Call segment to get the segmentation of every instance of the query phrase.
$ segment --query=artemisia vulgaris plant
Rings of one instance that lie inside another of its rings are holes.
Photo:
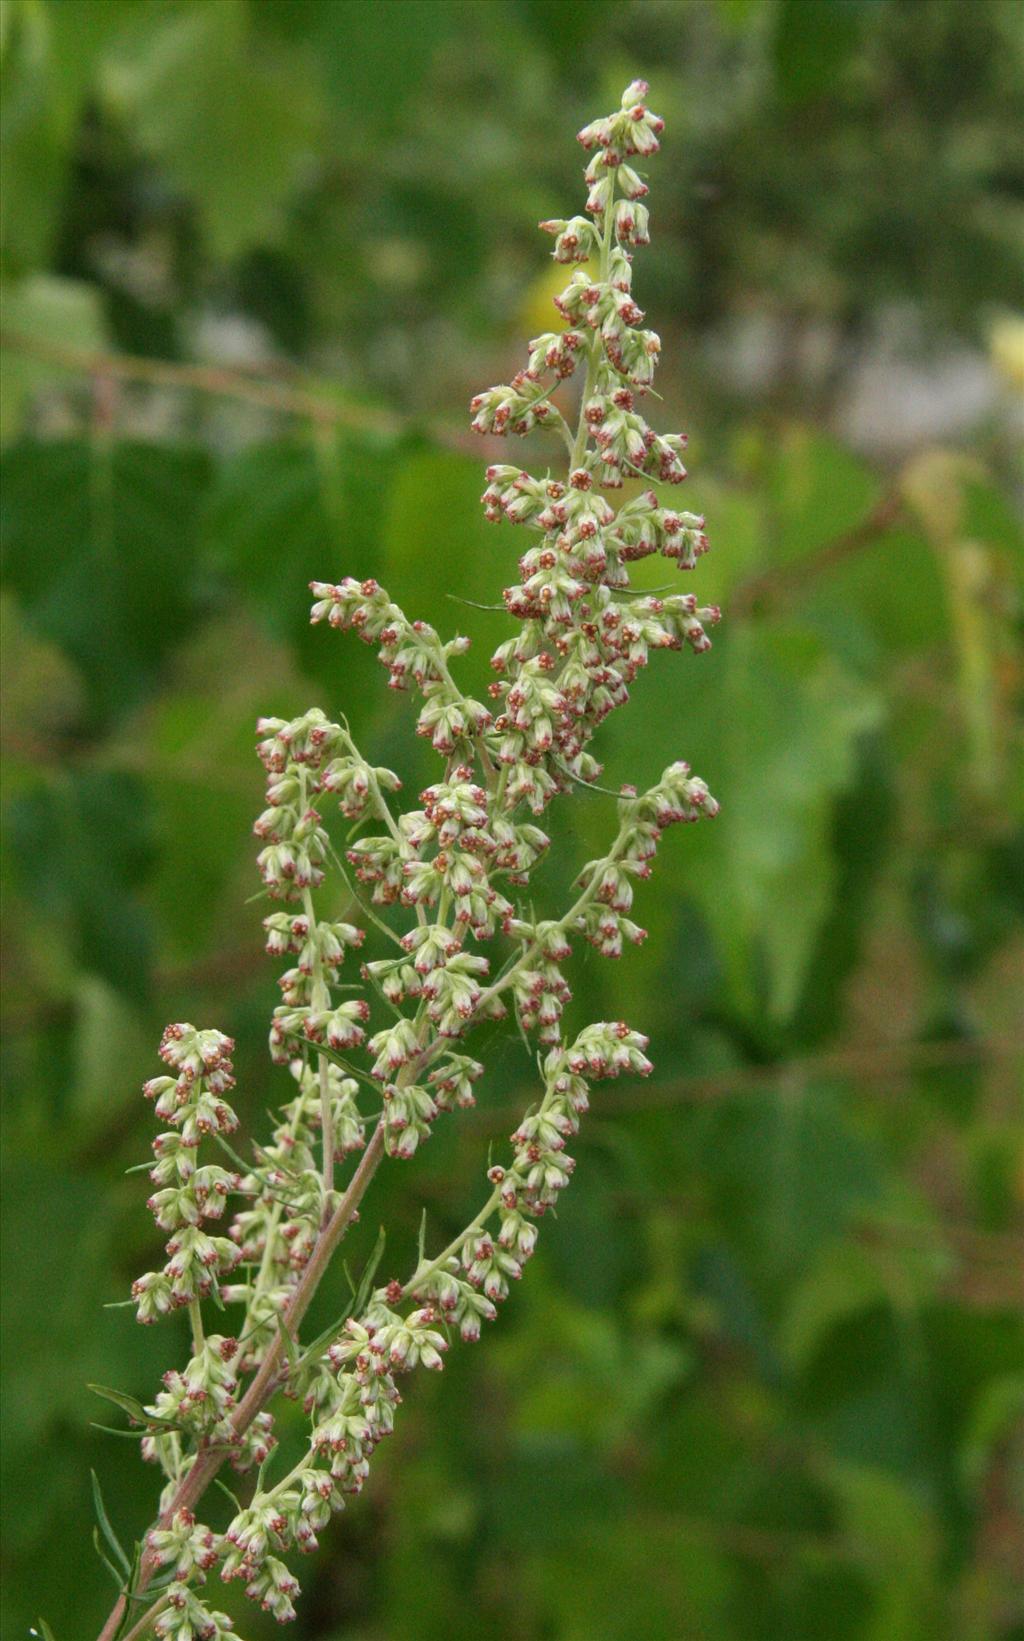
[[[599,779],[591,741],[655,649],[704,651],[719,613],[685,592],[653,597],[630,588],[629,564],[656,553],[689,571],[707,547],[703,519],[667,503],[684,476],[682,435],[655,433],[643,415],[661,344],[632,296],[633,250],[648,243],[647,186],[638,167],[657,151],[662,125],[636,80],[615,111],[578,134],[588,153],[586,214],[544,223],[568,282],[555,301],[561,327],[532,340],[523,370],[472,400],[473,427],[486,436],[548,431],[559,450],[559,477],[504,463],[487,468],[486,517],[518,524],[529,538],[516,582],[502,594],[513,632],[497,649],[489,702],[464,695],[455,671],[468,642],[409,618],[375,580],[312,583],[312,620],[376,646],[392,687],[421,699],[416,728],[439,756],[438,779],[403,809],[398,775],[367,761],[343,723],[314,708],[295,720],[263,719],[257,749],[267,775],[266,807],[256,822],[262,883],[277,908],[265,920],[268,953],[285,963],[269,1046],[289,1089],[272,1135],[244,1164],[234,1149],[232,1041],[217,1030],[170,1024],[159,1047],[165,1070],[144,1087],[159,1123],[149,1206],[168,1239],[166,1263],[133,1284],[139,1319],[150,1324],[183,1309],[191,1317],[191,1354],[146,1407],[122,1399],[163,1482],[156,1522],[118,1571],[123,1589],[101,1637],[215,1641],[234,1629],[218,1608],[215,1579],[242,1581],[248,1597],[281,1620],[292,1618],[300,1587],[293,1567],[365,1481],[378,1443],[393,1429],[403,1378],[418,1366],[438,1371],[453,1340],[477,1340],[533,1253],[540,1222],[572,1178],[571,1146],[596,1079],[651,1072],[645,1036],[620,1020],[563,1032],[572,941],[583,938],[611,958],[644,935],[632,918],[635,880],[646,878],[666,827],[715,815],[717,805],[685,762],[672,761],[650,791],[623,786],[605,853],[578,870],[561,917],[536,920],[525,892],[549,842],[541,823],[551,802]],[[473,1027],[508,1016],[538,1043],[538,1095],[514,1133],[506,1160],[488,1168],[481,1209],[450,1244],[379,1287],[370,1267],[342,1320],[315,1340],[302,1336],[305,1313],[381,1162],[407,1163],[445,1115],[471,1105],[485,1067],[466,1047]],[[300,1398],[309,1419],[308,1449],[287,1474],[275,1465],[274,1398]],[[205,1524],[203,1497],[224,1467],[240,1476],[237,1511],[223,1532]],[[353,828],[344,862],[334,852],[322,815],[336,806]],[[570,378],[583,379],[569,420],[554,401]],[[640,480],[617,510],[611,499],[627,480]]]

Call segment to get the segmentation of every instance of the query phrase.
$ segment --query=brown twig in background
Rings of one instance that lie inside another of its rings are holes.
[[[443,447],[476,453],[481,447],[478,439],[444,423],[408,417],[377,407],[341,403],[316,393],[275,381],[243,368],[187,363],[98,351],[0,329],[0,347],[58,369],[83,375],[107,389],[118,380],[195,392],[234,400],[311,422],[321,428],[351,427],[393,437],[419,429]],[[860,522],[807,555],[743,582],[732,594],[730,611],[732,618],[744,617],[828,572],[876,539],[898,519],[904,503],[898,485],[885,494]]]
[[[376,407],[341,403],[313,392],[266,379],[241,369],[96,351],[7,330],[0,330],[0,348],[67,372],[80,374],[96,382],[127,381],[227,398],[329,428],[346,427],[392,437],[420,428],[436,442],[460,450],[478,450],[478,443],[458,429],[436,421],[424,422]]]

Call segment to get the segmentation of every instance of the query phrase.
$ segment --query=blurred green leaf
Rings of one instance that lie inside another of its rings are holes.
[[[731,905],[746,940],[758,939],[768,958],[767,996],[770,1013],[783,1018],[794,1008],[817,930],[827,910],[835,879],[829,836],[834,796],[852,781],[856,740],[880,721],[881,700],[839,670],[818,644],[801,632],[781,630],[761,636],[743,635],[731,654],[724,703],[729,764],[724,775],[722,828],[724,856],[723,874],[704,904],[714,926],[717,907]]]
[[[614,0],[515,0],[516,9],[530,28],[535,31],[550,49],[561,58],[566,52],[580,51],[594,35],[595,30],[600,30],[614,10]]]
[[[255,445],[222,464],[205,506],[202,521],[203,542],[209,557],[229,570],[237,590],[280,636],[293,639],[309,623],[309,579],[325,575],[335,555],[329,507],[314,447],[310,440]]]
[[[763,1282],[768,1293],[774,1296],[784,1278],[788,1295],[794,1279],[804,1273],[821,1248],[850,1225],[852,1216],[879,1197],[883,1176],[878,1152],[847,1121],[841,1104],[819,1087],[805,1087],[795,1081],[774,1093],[747,1097],[707,1113],[702,1152],[710,1192],[745,1268]],[[797,1329],[797,1340],[806,1344],[811,1332],[807,1318]],[[818,1302],[827,1309],[828,1295],[818,1294]]]
[[[640,740],[615,719],[609,727],[611,779],[655,780],[670,753],[686,758],[722,804],[719,817],[663,841],[657,867],[663,884],[695,900],[715,940],[733,1008],[779,1026],[796,1010],[819,932],[832,907],[838,879],[834,839],[837,799],[856,781],[860,739],[880,725],[885,708],[882,696],[843,666],[813,630],[781,623],[748,625],[722,635],[708,659],[686,660],[668,689],[662,682],[664,658],[656,656],[631,693],[647,732]],[[657,904],[641,892],[637,901],[639,918],[652,921],[652,941],[634,959],[648,977],[663,964],[668,931]],[[592,848],[598,844],[601,811],[580,806],[577,827],[593,816]]]
[[[773,560],[783,565],[829,544],[862,522],[879,498],[880,484],[865,462],[835,440],[804,424],[789,423],[762,453],[766,497],[770,511]],[[829,11],[829,0],[823,0],[820,10]],[[810,9],[814,9],[818,0],[810,0]]]
[[[774,53],[779,96],[785,104],[797,104],[813,96],[832,91],[855,45],[860,17],[866,8],[861,0],[778,0]]]
[[[89,85],[105,51],[142,0],[59,0],[59,4],[37,0],[5,0],[0,40],[0,105],[3,111],[0,126],[0,215],[3,273],[23,274],[41,264],[52,252],[63,195],[72,161],[71,144]]]
[[[724,678],[711,711],[719,714],[714,762],[698,763],[700,735],[692,759],[722,804],[722,813],[699,840],[692,863],[693,891],[718,938],[737,1001],[748,1009],[760,993],[771,1016],[784,1021],[795,1009],[818,930],[829,909],[836,881],[832,831],[835,798],[853,781],[857,740],[878,723],[883,707],[878,696],[840,668],[813,634],[789,626],[742,631],[731,636]]]
[[[787,1355],[800,1367],[810,1359],[835,1322],[884,1301],[887,1296],[884,1280],[876,1262],[867,1250],[851,1243],[825,1245],[793,1292],[781,1332],[781,1343]]]
[[[38,1449],[48,1425],[58,1420],[83,1420],[82,1383],[96,1359],[96,1317],[109,1280],[107,1265],[111,1210],[106,1194],[91,1182],[54,1169],[40,1161],[18,1160],[5,1168],[2,1201],[6,1272],[3,1296],[7,1350],[4,1408],[4,1462],[13,1464],[21,1453]]]
[[[872,1622],[862,1631],[866,1641],[926,1641],[935,1634],[937,1614],[934,1596],[934,1567],[939,1550],[933,1520],[927,1505],[906,1483],[878,1469],[848,1465],[832,1467],[830,1478],[841,1504],[847,1528],[871,1565],[877,1581]]]
[[[257,908],[244,906],[252,888],[252,823],[261,795],[260,771],[254,753],[256,719],[268,711],[304,710],[307,701],[297,694],[274,651],[259,631],[214,623],[200,649],[193,650],[179,693],[164,699],[148,718],[142,737],[154,833],[159,842],[159,857],[150,884],[150,903],[166,934],[166,953],[184,961],[206,950],[215,934],[224,950],[243,949],[248,939],[256,952],[261,944]],[[239,668],[225,681],[223,656],[244,648],[261,675],[255,678]]]
[[[961,1448],[961,1469],[966,1484],[973,1493],[983,1488],[986,1471],[1000,1448],[1019,1447],[1024,1439],[1024,1372],[995,1376],[981,1391],[970,1413]],[[1024,1487],[1018,1486],[1020,1506],[1024,1507]]]
[[[0,511],[4,552],[3,574],[35,628],[67,652],[87,682],[96,719],[102,721],[122,713],[151,690],[159,678],[163,658],[194,621],[202,603],[196,572],[196,518],[209,470],[209,460],[200,450],[131,443],[93,447],[79,440],[44,442],[21,440],[5,453],[6,476]]]
[[[228,459],[220,468],[203,511],[201,538],[207,557],[229,576],[238,596],[257,613],[275,636],[289,641],[315,670],[337,676],[338,643],[327,658],[323,632],[309,632],[310,579],[339,579],[348,573],[362,579],[384,573],[380,536],[397,451],[388,442],[373,438],[329,435],[321,444],[314,437],[255,445]]]
[[[500,587],[514,578],[518,558],[526,546],[512,525],[488,523],[480,505],[480,463],[460,455],[430,447],[411,450],[394,473],[383,526],[387,583],[406,610],[411,618],[428,619],[444,637],[472,629],[473,643],[465,668],[469,689],[480,694],[493,676],[489,663],[490,652],[511,630],[508,616],[460,606],[459,598],[490,604],[500,601]]]
[[[914,1245],[901,1250],[898,1273],[893,1271],[891,1250],[837,1239],[824,1244],[810,1262],[790,1296],[780,1330],[781,1347],[799,1371],[806,1370],[833,1329],[859,1313],[883,1304],[915,1307],[933,1296],[940,1281],[951,1273],[952,1260],[938,1249]]]
[[[628,1335],[608,1313],[578,1305],[563,1296],[554,1307],[545,1296],[543,1271],[537,1269],[535,1290],[516,1335],[498,1345],[499,1357],[527,1387],[514,1416],[514,1427],[525,1441],[542,1440],[544,1436],[591,1451],[629,1441],[655,1416],[665,1397],[683,1382],[691,1365],[689,1354],[679,1343],[637,1330]]]
[[[403,0],[400,24],[387,6],[367,6],[360,0],[334,0],[327,6],[320,0],[271,0],[256,7],[258,21],[289,40],[312,40],[334,113],[348,139],[367,141],[368,122],[378,134],[401,122],[434,56],[442,51],[445,42],[467,19],[466,7],[457,0]]]
[[[214,256],[228,259],[256,242],[274,238],[280,229],[282,209],[310,155],[321,115],[312,58],[277,41],[272,49],[258,39],[253,27],[253,9],[243,0],[217,0],[217,3],[145,9],[135,29],[107,67],[108,80],[119,102],[133,111],[141,145],[200,206],[204,233]]]
[[[85,974],[79,980],[75,1000],[74,1051],[74,1082],[68,1102],[67,1122],[78,1136],[103,1136],[109,1123],[112,1095],[143,1080],[151,1065],[152,1049],[136,1009],[112,986],[94,975]]]
[[[56,740],[79,713],[82,693],[81,682],[74,664],[56,644],[43,640],[29,627],[12,591],[0,591],[0,731],[7,754],[7,790],[9,796],[17,757],[31,751],[23,741],[29,727],[45,741]]]
[[[152,839],[145,791],[135,777],[85,770],[51,784],[40,784],[13,799],[7,821],[9,842],[24,893],[69,929],[79,964],[137,1001],[148,995],[152,929],[136,891],[151,858]]]
[[[879,672],[904,663],[907,654],[931,649],[948,618],[942,575],[933,551],[920,533],[903,527],[886,530],[832,570],[811,589],[808,606],[833,643],[842,642],[849,651],[860,635],[862,643],[857,657],[865,671]],[[863,634],[874,642],[865,655]]]

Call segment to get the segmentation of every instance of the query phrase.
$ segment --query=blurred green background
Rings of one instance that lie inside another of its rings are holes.
[[[713,550],[689,584],[726,610],[710,657],[658,658],[604,738],[610,785],[686,756],[724,805],[718,824],[670,836],[638,911],[651,939],[617,966],[576,954],[571,1023],[620,1014],[652,1035],[655,1078],[597,1091],[565,1205],[495,1329],[408,1388],[397,1436],[380,1451],[368,1489],[306,1566],[298,1636],[342,1641],[1007,1641],[1024,1636],[1022,1153],[1021,494],[1014,464],[1021,437],[1024,35],[1018,6],[991,0],[3,0],[3,619],[5,1142],[5,1634],[21,1638],[41,1611],[62,1641],[95,1634],[112,1592],[91,1547],[90,1465],[125,1538],[151,1517],[157,1482],[132,1445],[96,1433],[87,1379],[146,1395],[185,1346],[185,1323],[142,1331],[116,1301],[159,1246],[132,1165],[147,1155],[152,1113],[137,1094],[165,1020],[187,1018],[238,1037],[240,1112],[259,1132],[286,1089],[263,1048],[277,967],[262,955],[251,822],[262,801],[251,731],[257,714],[344,709],[367,747],[417,788],[436,768],[368,650],[306,624],[308,578],[376,574],[410,613],[474,636],[467,676],[479,683],[506,621],[450,602],[449,591],[488,603],[513,578],[522,536],[483,522],[481,468],[505,448],[467,433],[467,398],[518,366],[524,338],[551,327],[557,279],[535,222],[582,206],[578,129],[641,73],[668,128],[651,176],[654,245],[637,259],[637,293],[664,342],[659,425],[692,434],[686,505],[706,512]],[[389,1267],[405,1269],[424,1202],[437,1246],[478,1202],[487,1147],[530,1098],[530,1064],[514,1040],[498,1060],[476,1113],[443,1123],[422,1155],[381,1175],[352,1251],[357,1260],[386,1219]],[[550,885],[608,835],[610,799],[579,793],[558,822]],[[252,1641],[271,1631],[234,1588],[224,1599]]]

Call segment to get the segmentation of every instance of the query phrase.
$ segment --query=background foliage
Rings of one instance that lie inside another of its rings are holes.
[[[626,1641],[1011,1641],[1024,1635],[1021,1025],[1020,542],[1011,458],[1022,427],[1018,248],[1024,208],[1020,11],[995,0],[4,0],[4,1004],[5,1010],[6,1634],[22,1637],[41,1609],[61,1639],[95,1633],[111,1592],[91,1549],[90,1465],[126,1537],[150,1517],[156,1484],[132,1447],[93,1431],[86,1379],[148,1394],[174,1334],[104,1308],[154,1256],[138,1178],[151,1123],[137,1092],[166,1019],[219,1025],[239,1039],[241,1112],[258,1128],[283,1092],[262,1047],[276,979],[261,954],[250,826],[262,792],[250,734],[257,713],[344,708],[371,753],[420,785],[432,764],[407,745],[408,714],[361,647],[306,628],[308,578],[377,574],[411,613],[472,633],[477,678],[505,623],[448,598],[490,599],[512,576],[519,538],[482,522],[481,465],[493,452],[464,433],[468,395],[514,368],[523,335],[549,328],[551,269],[532,224],[579,199],[574,130],[642,72],[668,125],[638,292],[665,341],[663,424],[692,429],[692,505],[708,513],[713,550],[697,577],[727,613],[711,657],[653,668],[606,742],[609,782],[653,777],[670,754],[689,758],[724,804],[720,822],[671,840],[640,913],[652,936],[622,967],[576,958],[574,1020],[623,1015],[652,1034],[657,1078],[598,1096],[566,1207],[496,1328],[431,1383],[416,1382],[365,1494],[307,1570],[299,1633],[332,1641]],[[359,1235],[389,1221],[396,1270],[408,1263],[423,1199],[440,1242],[476,1200],[485,1146],[528,1098],[529,1063],[512,1044],[473,1117],[447,1123],[421,1157],[382,1175]],[[580,795],[563,862],[605,836],[607,799]]]

